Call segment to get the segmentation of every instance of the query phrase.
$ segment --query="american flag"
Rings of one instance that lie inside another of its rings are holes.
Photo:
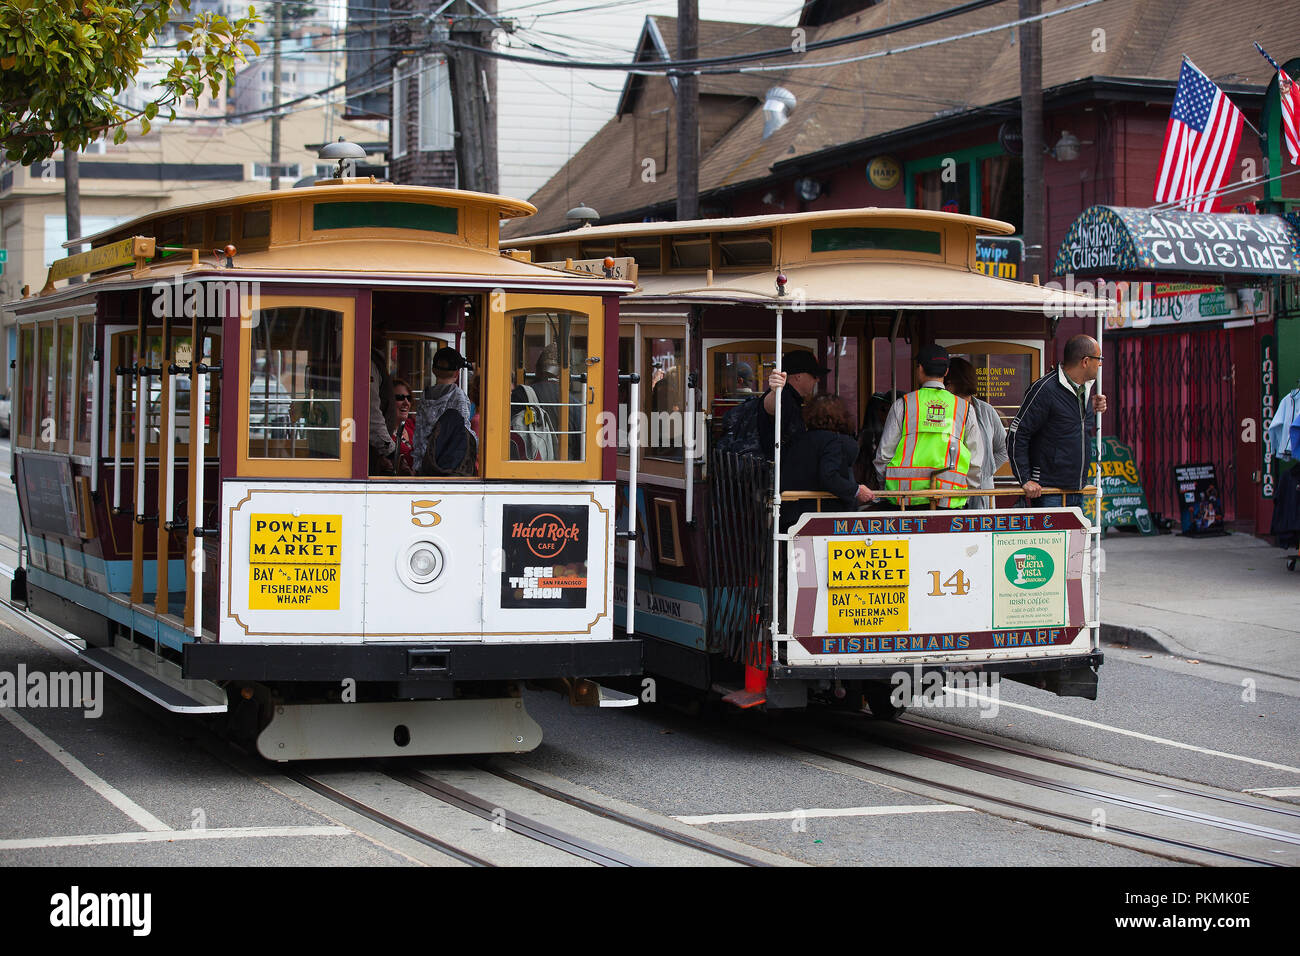
[[[1300,88],[1283,70],[1279,70],[1279,89],[1281,101],[1281,124],[1285,143],[1293,165],[1300,165]]]
[[[1188,60],[1184,60],[1170,118],[1168,124],[1154,194],[1156,203],[1178,203],[1193,211],[1212,211],[1216,191],[1222,186],[1240,140],[1243,123],[1242,115],[1215,84],[1203,74]]]
[[[1300,165],[1300,89],[1279,64],[1256,42],[1255,47],[1278,73],[1278,81],[1280,100],[1280,122],[1283,140],[1286,144],[1293,165]]]

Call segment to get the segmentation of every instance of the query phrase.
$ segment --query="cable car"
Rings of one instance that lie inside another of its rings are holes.
[[[510,240],[541,263],[606,256],[635,258],[639,286],[621,305],[619,364],[650,384],[639,403],[625,390],[621,415],[631,422],[620,448],[620,508],[641,528],[628,585],[618,591],[621,624],[629,608],[645,647],[645,670],[744,707],[790,708],[818,697],[894,717],[922,683],[1009,677],[1064,694],[1095,698],[1099,665],[1099,531],[1083,508],[1035,509],[1016,505],[1021,490],[1007,477],[990,494],[994,506],[978,511],[944,508],[952,492],[921,492],[932,508],[878,503],[870,510],[845,512],[823,491],[781,491],[782,442],[775,443],[775,463],[716,450],[727,412],[763,393],[769,373],[801,350],[829,371],[824,385],[844,398],[862,428],[908,390],[920,347],[934,342],[975,364],[982,397],[1009,421],[1032,380],[1046,373],[1058,334],[1100,331],[1109,301],[993,276],[977,257],[977,237],[1003,237],[1014,231],[1008,223],[941,212],[869,208],[679,222],[617,224]],[[1091,487],[1086,489],[1088,509],[1100,503]]]
[[[24,538],[13,595],[70,633],[69,646],[86,660],[175,712],[225,714],[270,759],[527,751],[542,738],[519,693],[528,681],[558,689],[578,704],[621,706],[637,702],[596,680],[640,673],[640,642],[614,634],[615,450],[598,442],[599,413],[617,397],[618,301],[633,285],[605,274],[542,268],[499,251],[499,222],[536,211],[525,202],[484,194],[337,178],[310,187],[157,211],[92,237],[89,251],[55,262],[44,288],[8,305],[18,323],[13,455]],[[430,416],[423,447],[463,449],[450,465],[434,453],[406,464],[393,453],[395,380]]]

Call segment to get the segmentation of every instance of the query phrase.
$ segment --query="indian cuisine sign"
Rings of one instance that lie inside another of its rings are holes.
[[[1223,274],[1300,275],[1296,233],[1288,222],[1279,216],[1190,212],[1127,207],[1093,206],[1081,213],[1072,224],[1059,249],[1054,268],[1055,275],[1104,274],[1144,271]]]
[[[811,655],[839,660],[858,656],[869,662],[894,653],[949,651],[1009,652],[1020,648],[1064,646],[1086,637],[1084,589],[1087,524],[1075,509],[1042,509],[1031,514],[1007,512],[937,512],[904,516],[804,516],[792,531],[789,634]]]

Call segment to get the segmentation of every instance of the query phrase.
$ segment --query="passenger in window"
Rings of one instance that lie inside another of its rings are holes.
[[[398,447],[398,473],[402,475],[414,475],[413,456],[413,444],[415,424],[415,418],[412,408],[413,397],[410,387],[406,381],[401,379],[393,379],[393,391],[398,425],[392,436]]]
[[[823,491],[836,495],[837,501],[823,503],[822,511],[853,511],[875,499],[875,492],[855,480],[853,470],[859,447],[853,437],[854,424],[846,405],[837,395],[823,395],[810,400],[802,407],[802,419],[806,430],[791,441],[788,448],[783,448],[781,480],[782,491]],[[799,501],[782,507],[782,527],[787,528],[803,513],[817,510],[817,501]]]
[[[517,385],[511,392],[511,456],[513,460],[550,461],[560,458],[561,432],[568,433],[568,460],[582,460],[583,415],[584,409],[582,383],[571,380],[568,403],[561,402],[559,354],[557,347],[553,344],[543,348],[535,363],[535,376],[530,383]],[[566,428],[563,413],[564,404],[568,406]]]
[[[468,398],[457,382],[461,370],[471,366],[455,348],[443,347],[435,353],[432,363],[432,375],[436,383],[426,388],[416,416],[413,437],[412,460],[416,473],[422,476],[472,476],[476,471],[477,441],[470,427],[472,412]]]

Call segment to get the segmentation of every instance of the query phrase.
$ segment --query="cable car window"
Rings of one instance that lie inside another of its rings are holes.
[[[304,307],[261,309],[253,314],[248,369],[248,458],[340,459],[340,427],[342,416],[343,314],[335,311]]]
[[[21,389],[19,400],[19,415],[15,431],[21,436],[25,436],[28,440],[21,444],[31,445],[32,430],[32,414],[34,395],[34,346],[35,328],[27,327],[20,330],[19,356]]]
[[[649,388],[645,389],[649,434],[641,438],[642,444],[647,446],[646,456],[675,459],[682,459],[684,447],[686,423],[684,339],[648,337],[643,341],[643,354],[646,367],[642,373],[642,381],[649,383]]]
[[[57,412],[55,436],[56,441],[66,442],[72,431],[73,409],[74,358],[73,345],[74,321],[65,321],[58,324],[57,373]]]
[[[37,395],[36,441],[41,444],[45,444],[52,440],[54,389],[55,382],[53,324],[43,323],[38,328],[38,339],[37,354],[38,366],[36,378]]]
[[[539,312],[512,315],[511,345],[512,367],[509,395],[509,438],[511,459],[526,461],[585,461],[588,388],[588,320],[586,316],[567,312]]]
[[[89,443],[91,435],[93,404],[93,382],[94,325],[93,320],[83,320],[80,325],[78,343],[78,353],[79,385],[76,391],[78,412],[75,439],[77,443]]]
[[[130,368],[136,362],[135,349],[136,335],[132,333],[119,333],[112,336],[111,360],[106,367],[111,371],[109,403],[110,417],[110,433],[115,427],[118,383],[117,368]],[[134,441],[135,410],[137,377],[129,372],[124,376],[122,407],[122,433],[121,438],[124,448]],[[111,440],[108,446],[111,449],[114,445]]]

